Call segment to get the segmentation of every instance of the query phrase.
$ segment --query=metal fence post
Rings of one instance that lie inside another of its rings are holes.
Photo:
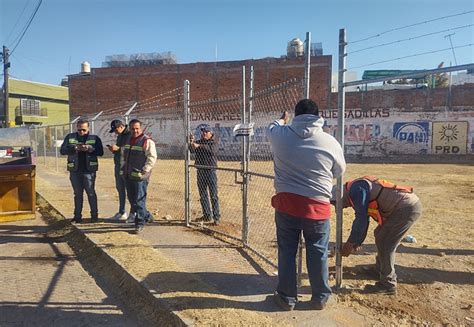
[[[56,170],[58,173],[59,169],[58,154],[58,145],[57,147],[58,141],[58,137],[57,126],[54,126],[55,132],[54,149],[55,147],[55,156]]]
[[[74,128],[73,124],[77,122],[80,118],[82,116],[79,116],[77,117],[70,122],[69,127],[69,132],[72,133]]]
[[[337,138],[344,152],[344,128],[345,123],[344,119],[345,103],[345,90],[344,86],[346,66],[346,48],[347,44],[346,39],[346,29],[339,29],[339,60],[338,83],[338,115],[337,134]],[[337,177],[336,208],[336,289],[340,289],[342,286],[342,277],[343,271],[341,250],[342,246],[343,218],[342,196],[343,188],[343,176]]]
[[[310,58],[311,54],[310,51],[311,33],[307,31],[306,35],[305,46],[306,44],[305,51],[305,71],[304,98],[309,100],[310,94]],[[301,287],[302,283],[303,255],[303,235],[301,232],[300,237],[298,252],[298,261],[297,266],[298,278],[297,276],[298,287]]]
[[[45,167],[47,165],[46,158],[46,129],[47,129],[45,126],[43,133],[43,147],[44,159],[44,163]]]
[[[242,141],[242,153],[241,164],[242,172],[241,172],[243,180],[241,189],[242,191],[242,241],[244,246],[248,244],[248,233],[249,229],[248,212],[248,161],[247,156],[248,136],[243,136]],[[242,65],[242,95],[241,118],[241,123],[243,124],[247,123],[246,106],[246,67]]]
[[[125,122],[128,126],[130,119],[130,115],[133,110],[134,110],[138,103],[139,102],[135,102],[127,111],[124,115],[125,118]],[[186,81],[185,82],[186,84]]]
[[[91,133],[94,134],[95,134],[95,120],[104,112],[102,111],[101,111],[91,119]]]
[[[190,87],[190,83],[187,79],[184,82],[184,112],[185,146],[185,192],[184,196],[185,208],[185,218],[186,224],[189,228],[190,222],[190,166],[189,168],[190,160],[190,150],[189,152],[190,140],[189,138],[190,134],[189,111],[190,96],[189,91]]]

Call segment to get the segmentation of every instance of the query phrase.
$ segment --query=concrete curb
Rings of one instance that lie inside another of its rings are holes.
[[[118,263],[114,257],[109,254],[91,239],[77,227],[68,221],[63,214],[37,191],[37,205],[41,207],[47,207],[48,211],[54,213],[54,217],[50,217],[56,221],[65,221],[72,231],[65,236],[66,241],[76,254],[82,263],[89,267],[93,268],[95,274],[99,274],[109,285],[111,289],[115,290],[125,301],[140,316],[159,326],[192,326],[195,324],[188,318],[182,317],[180,314],[172,310],[167,302],[161,298],[150,289],[146,283],[138,280]],[[99,260],[101,265],[94,264]]]

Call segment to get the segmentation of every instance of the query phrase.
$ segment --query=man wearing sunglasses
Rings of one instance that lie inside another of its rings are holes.
[[[60,151],[61,155],[67,155],[67,169],[70,173],[70,179],[74,193],[74,217],[72,221],[78,223],[82,223],[83,192],[86,192],[90,206],[91,222],[98,222],[98,213],[97,196],[95,190],[96,171],[98,170],[98,157],[103,155],[103,148],[101,140],[98,136],[89,134],[89,122],[86,120],[79,120],[76,125],[77,131],[66,136],[61,146]]]

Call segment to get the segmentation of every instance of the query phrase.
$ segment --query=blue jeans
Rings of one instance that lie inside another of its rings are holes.
[[[120,167],[119,165],[115,165],[115,183],[116,187],[119,197],[119,211],[117,211],[121,214],[124,214],[125,212],[126,190],[125,181],[123,177],[120,174]]]
[[[79,221],[82,219],[83,197],[83,192],[85,191],[87,195],[90,207],[90,213],[92,218],[98,218],[98,210],[97,197],[95,189],[96,172],[70,172],[70,180],[73,188],[74,194],[74,219]]]
[[[149,181],[148,179],[140,180],[135,180],[125,179],[126,189],[128,197],[131,207],[131,211],[135,213],[135,226],[144,226],[146,222],[150,219],[151,215],[149,211],[147,210],[146,205],[147,189]]]
[[[197,169],[197,183],[200,197],[200,201],[203,213],[204,218],[211,219],[209,218],[214,218],[214,220],[219,221],[220,219],[220,212],[218,195],[217,178],[216,169]],[[211,210],[209,198],[209,194],[211,199],[212,207],[212,215]]]
[[[299,243],[300,234],[302,230],[305,239],[306,247],[306,262],[310,284],[312,291],[312,301],[323,303],[327,302],[331,294],[331,289],[328,283],[328,248],[330,229],[330,219],[322,220],[315,220],[304,218],[295,217],[275,210],[275,218],[277,230],[278,256],[278,276],[279,280],[277,290],[278,294],[284,298],[289,303],[295,303],[297,299],[296,257]]]

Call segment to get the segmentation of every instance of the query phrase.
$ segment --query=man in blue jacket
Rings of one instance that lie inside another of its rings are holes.
[[[76,125],[78,132],[71,133],[66,136],[61,146],[60,151],[61,155],[67,155],[67,169],[70,173],[70,179],[74,193],[74,217],[72,221],[78,223],[82,223],[83,192],[86,192],[90,206],[91,222],[98,222],[98,211],[97,196],[95,190],[96,171],[98,170],[98,157],[103,155],[103,148],[101,140],[98,136],[89,134],[89,122],[86,120],[79,120]]]
[[[318,311],[324,308],[331,294],[331,290],[328,284],[328,246],[330,227],[330,202],[333,179],[343,174],[346,166],[342,149],[336,139],[323,131],[324,119],[320,117],[317,104],[313,100],[306,99],[299,101],[295,108],[295,116],[290,125],[288,112],[284,112],[280,119],[270,124],[267,131],[267,136],[270,141],[273,153],[275,177],[274,184],[276,194],[272,199],[272,205],[275,209],[278,250],[278,284],[274,299],[279,306],[286,310],[292,310],[297,302],[296,256],[301,231],[306,241],[308,275],[312,290],[312,307]]]

